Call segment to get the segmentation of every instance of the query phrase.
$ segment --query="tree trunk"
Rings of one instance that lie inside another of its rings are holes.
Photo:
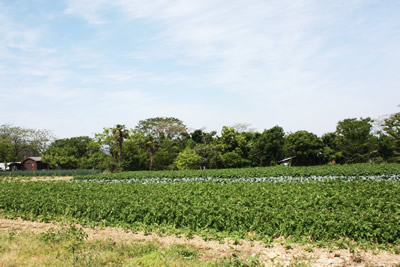
[[[149,151],[150,161],[150,172],[152,170],[154,158],[154,154],[153,151]]]

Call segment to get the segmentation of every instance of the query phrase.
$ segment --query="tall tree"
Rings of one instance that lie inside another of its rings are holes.
[[[51,131],[47,130],[43,130],[29,129],[5,124],[0,126],[0,139],[11,144],[13,148],[12,149],[13,154],[12,159],[14,161],[19,161],[29,156],[39,156],[55,138]]]
[[[145,149],[145,144],[148,140],[141,134],[134,131],[130,133],[128,138],[124,141],[123,146],[123,152],[124,156],[122,160],[122,164],[121,166],[124,171],[128,171],[147,170],[149,169],[149,158],[148,153]]]
[[[181,120],[173,117],[154,117],[156,118],[151,118],[144,120],[139,121],[139,122],[135,129],[140,133],[147,137],[150,136],[160,142],[163,138],[170,138],[171,140],[175,140],[182,137],[186,131],[186,127]]]
[[[370,118],[360,119],[353,118],[349,119],[346,119],[338,122],[336,130],[337,137],[337,141],[338,149],[342,151],[345,163],[355,163],[368,162],[371,158],[372,153],[374,149],[375,139],[371,132],[372,128],[372,121]]]
[[[195,143],[200,144],[210,144],[214,142],[214,138],[216,134],[216,131],[213,131],[208,133],[206,132],[202,129],[195,129],[190,135],[191,138]]]
[[[221,156],[221,147],[215,144],[197,144],[194,149],[197,155],[198,154],[201,158],[201,167],[204,168],[211,169],[220,168],[224,165],[223,164]]]
[[[246,140],[245,136],[237,132],[234,128],[226,126],[223,126],[221,133],[221,137],[219,138],[219,142],[222,146],[223,150],[223,152],[234,152],[240,155],[242,155],[243,154],[246,147]]]
[[[250,150],[249,157],[252,162],[252,166],[263,166],[276,165],[279,160],[283,158],[283,149],[285,140],[284,137],[285,134],[283,128],[278,126],[276,126],[268,130],[265,130],[261,135],[257,137],[252,146]]]
[[[150,171],[153,169],[154,161],[154,157],[155,153],[158,149],[159,148],[159,144],[155,140],[150,137],[149,137],[145,143],[145,149],[149,154],[150,164],[149,169]]]
[[[221,133],[221,136],[218,141],[218,145],[223,154],[221,156],[224,167],[229,168],[235,168],[248,166],[251,162],[245,158],[247,151],[247,141],[245,133],[238,133],[235,129],[231,127],[223,126]]]
[[[338,145],[337,136],[336,132],[332,132],[322,135],[321,139],[323,143],[324,147],[323,150],[323,154],[324,162],[327,163],[342,163],[343,157],[343,153],[339,150]]]
[[[390,115],[388,118],[384,119],[383,128],[384,133],[391,138],[391,142],[393,142],[393,152],[396,156],[400,158],[400,112]]]
[[[187,147],[184,151],[180,152],[174,161],[176,166],[179,170],[188,169],[198,169],[200,168],[202,159],[194,150]]]
[[[123,153],[123,145],[124,139],[128,137],[129,135],[128,131],[125,126],[126,125],[117,124],[113,129],[112,127],[112,131],[114,138],[118,144],[119,151],[118,154],[118,165],[120,166],[122,161]]]
[[[320,138],[314,134],[306,131],[299,131],[289,134],[285,139],[285,146],[286,156],[296,156],[293,161],[293,165],[314,165],[319,164],[320,157],[322,156],[323,145]]]
[[[55,140],[42,155],[42,160],[50,165],[51,168],[70,169],[87,169],[91,168],[102,169],[106,168],[107,160],[107,156],[101,149],[100,145],[92,141],[92,139],[86,136],[79,137],[75,137]]]
[[[173,163],[179,152],[177,149],[177,144],[185,140],[190,137],[187,133],[186,127],[181,120],[171,117],[158,117],[154,118],[150,118],[139,122],[135,129],[135,131],[145,136],[147,140],[144,145],[145,150],[149,152],[150,168],[151,171],[155,165],[159,169],[164,169]]]
[[[5,166],[7,166],[7,163],[13,160],[14,156],[13,149],[13,147],[10,141],[5,139],[0,138],[0,163],[5,163]]]

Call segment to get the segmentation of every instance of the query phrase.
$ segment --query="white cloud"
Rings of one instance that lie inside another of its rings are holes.
[[[218,131],[222,126],[241,122],[249,122],[260,130],[279,124],[290,130],[296,130],[307,124],[307,129],[320,133],[328,128],[333,129],[337,121],[343,118],[389,112],[384,107],[399,99],[397,72],[400,60],[398,47],[400,43],[399,20],[390,15],[387,7],[374,1],[367,1],[269,0],[157,0],[151,1],[127,0],[67,0],[65,10],[52,10],[54,24],[43,26],[50,18],[45,15],[40,28],[21,18],[15,20],[0,3],[0,76],[0,92],[11,98],[9,91],[13,90],[24,95],[27,105],[36,96],[40,101],[61,110],[63,105],[77,109],[76,116],[86,112],[84,123],[99,128],[116,123],[114,113],[119,114],[127,125],[133,125],[140,119],[155,116],[177,116],[192,127],[207,126]],[[70,127],[76,122],[71,118]],[[375,6],[367,8],[369,2]],[[82,18],[74,21],[74,16]],[[99,116],[101,121],[95,123]]]
[[[287,90],[296,87],[317,87],[315,69],[321,70],[327,66],[327,62],[316,62],[314,69],[306,70],[306,66],[312,57],[325,57],[316,53],[327,41],[323,34],[316,36],[312,33],[315,23],[324,23],[325,10],[321,8],[318,1],[249,1],[183,1],[179,0],[173,1],[158,0],[149,2],[120,0],[108,3],[113,6],[119,6],[121,10],[128,18],[135,19],[139,18],[158,23],[163,29],[158,38],[166,45],[160,53],[176,57],[177,61],[186,64],[200,64],[207,60],[214,60],[213,66],[206,78],[201,81],[206,86],[213,86],[237,93],[250,91],[259,93],[275,91],[279,89]],[[106,1],[93,1],[81,3],[76,1],[70,1],[69,12],[80,15],[92,22],[90,17],[99,15],[98,10],[104,9],[108,5]],[[327,55],[332,52],[326,51]]]
[[[15,48],[23,50],[29,50],[33,48],[37,43],[41,39],[42,35],[40,28],[32,26],[27,27],[19,22],[14,22],[9,19],[7,15],[7,9],[4,5],[0,3],[0,50],[2,46],[3,49],[8,48]]]
[[[101,18],[101,14],[98,13],[102,11],[103,6],[110,1],[104,0],[68,0],[68,5],[65,11],[66,14],[77,15],[82,17],[89,22],[93,24],[105,24],[105,19]]]

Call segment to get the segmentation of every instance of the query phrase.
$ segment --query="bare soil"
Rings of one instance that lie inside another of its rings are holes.
[[[36,177],[20,177],[10,178],[16,181],[27,182],[44,181],[61,181],[72,180],[73,177],[71,176],[63,176],[53,177],[40,176]]]
[[[181,245],[199,250],[202,260],[211,261],[226,257],[230,257],[234,254],[238,255],[242,258],[259,255],[259,260],[267,265],[274,264],[292,265],[301,263],[313,266],[400,266],[400,255],[396,255],[385,251],[365,251],[358,248],[354,251],[344,250],[334,250],[327,248],[318,248],[307,245],[290,244],[290,246],[285,245],[284,242],[274,242],[267,248],[263,242],[240,240],[238,243],[226,238],[224,244],[217,241],[204,241],[200,236],[194,236],[191,240],[185,237],[169,236],[161,236],[155,233],[146,234],[143,232],[133,232],[129,230],[108,227],[104,228],[92,228],[77,226],[82,228],[88,235],[88,240],[94,240],[111,239],[116,242],[122,242],[131,241],[140,243],[141,242],[155,241],[163,247],[169,247],[175,245]],[[35,233],[39,233],[54,229],[61,228],[63,224],[57,223],[45,223],[20,220],[22,219],[13,220],[0,218],[0,231],[32,231]]]

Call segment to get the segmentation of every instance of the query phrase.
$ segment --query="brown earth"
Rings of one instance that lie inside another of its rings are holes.
[[[72,180],[73,177],[72,176],[68,176],[52,177],[39,176],[37,177],[17,177],[7,178],[10,180],[25,182],[46,181],[61,181]]]
[[[108,227],[104,228],[95,228],[81,227],[88,235],[88,240],[94,240],[111,239],[116,242],[123,242],[127,241],[140,242],[156,241],[163,247],[168,247],[174,245],[182,245],[196,249],[199,251],[203,260],[215,260],[219,258],[230,257],[234,254],[238,255],[242,258],[259,255],[259,260],[267,265],[276,264],[290,265],[303,263],[313,266],[400,266],[400,255],[396,255],[386,251],[365,251],[357,248],[355,251],[311,247],[310,245],[301,245],[295,244],[285,245],[284,241],[275,241],[267,248],[263,242],[242,240],[235,242],[227,238],[223,244],[217,241],[204,241],[200,236],[194,236],[191,240],[185,237],[169,236],[161,236],[155,233],[146,234],[143,232],[133,232],[129,230]],[[0,218],[0,230],[5,231],[32,231],[36,233],[44,232],[50,229],[62,228],[62,224],[58,223],[45,223],[20,220],[22,219],[13,220]]]

